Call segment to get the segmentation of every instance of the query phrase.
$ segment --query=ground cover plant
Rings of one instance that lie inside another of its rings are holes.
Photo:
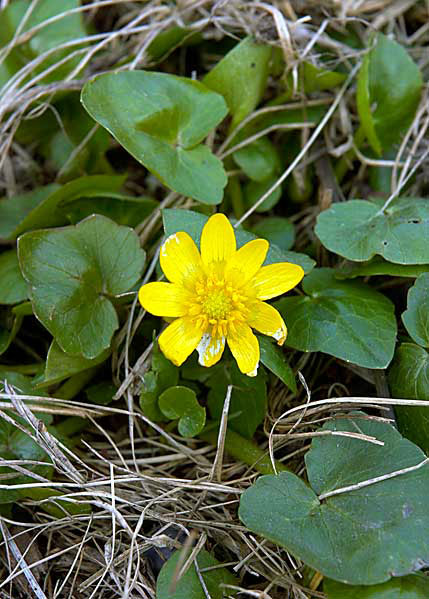
[[[429,460],[429,240],[427,3],[422,1],[258,2],[79,0],[2,0],[0,9],[0,597],[214,599],[235,597],[349,599],[423,599],[429,597]]]

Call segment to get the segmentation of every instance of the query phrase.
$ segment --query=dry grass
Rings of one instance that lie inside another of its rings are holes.
[[[26,423],[26,430],[49,453],[56,470],[53,482],[38,478],[28,485],[35,489],[56,488],[61,495],[42,500],[24,500],[21,520],[0,519],[3,540],[0,544],[0,598],[22,597],[86,599],[129,598],[154,598],[156,578],[160,563],[172,550],[199,539],[193,557],[202,547],[210,550],[238,575],[240,596],[265,599],[325,597],[319,589],[320,577],[314,577],[308,586],[303,584],[302,565],[281,549],[250,534],[236,517],[240,494],[256,479],[257,471],[222,454],[222,447],[215,448],[197,440],[185,440],[148,421],[136,406],[142,375],[150,365],[151,347],[143,348],[140,357],[131,365],[129,351],[135,333],[144,316],[134,303],[123,329],[117,335],[111,372],[118,387],[117,402],[106,408],[78,402],[16,395],[9,387],[0,395],[2,411],[11,402]],[[306,208],[294,216],[299,248],[312,240],[314,219],[324,202],[340,200],[344,194],[365,196],[365,167],[380,162],[359,153],[361,168],[339,191],[323,158],[327,156],[342,157],[353,145],[352,131],[355,127],[354,76],[363,56],[335,39],[348,23],[362,39],[371,31],[384,29],[407,47],[424,72],[428,70],[427,49],[429,34],[426,3],[407,0],[305,0],[269,2],[233,0],[212,2],[205,0],[131,2],[124,0],[91,1],[81,7],[86,20],[103,24],[103,32],[76,41],[66,46],[80,62],[64,81],[47,85],[40,83],[47,70],[34,74],[35,67],[44,63],[45,55],[26,65],[0,93],[0,188],[8,197],[31,186],[34,159],[30,148],[21,147],[13,138],[20,123],[52,108],[53,95],[61,90],[78,89],[95,73],[114,68],[129,69],[152,67],[145,50],[159,32],[184,23],[210,40],[247,33],[282,49],[289,69],[295,79],[299,62],[308,59],[318,65],[320,49],[328,49],[335,64],[345,64],[351,75],[339,90],[319,95],[331,107],[318,127],[302,129],[302,151],[276,182],[277,187],[290,173],[314,164],[319,180],[319,205]],[[294,366],[306,376],[296,398],[278,383],[269,392],[269,409],[263,431],[258,432],[258,445],[300,474],[303,469],[303,455],[323,420],[359,405],[378,409],[383,417],[388,406],[398,402],[389,398],[351,397],[360,385],[382,387],[370,371],[335,364],[324,356],[292,355]],[[426,97],[394,160],[390,201],[415,174],[411,192],[416,194],[427,181],[426,163],[429,149],[425,134],[429,123]],[[41,404],[54,415],[77,415],[92,422],[80,445],[71,450],[50,436],[31,411]],[[58,518],[49,515],[42,507],[48,502],[64,509],[59,501],[92,505],[92,514]],[[137,228],[143,244],[154,239],[160,227],[159,210]],[[161,206],[192,206],[189,201],[175,193],[165,194]],[[0,59],[32,33],[17,33],[10,46],[0,50]],[[154,253],[144,279],[151,278],[157,261]],[[21,472],[31,463],[6,463]],[[297,106],[307,105],[313,100],[296,96]],[[214,149],[221,155],[233,139]],[[244,222],[263,198],[239,220]],[[311,407],[308,386],[313,392]]]

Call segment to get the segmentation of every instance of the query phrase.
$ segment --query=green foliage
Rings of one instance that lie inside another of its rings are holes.
[[[161,393],[170,387],[178,385],[179,375],[179,369],[170,362],[161,352],[157,344],[154,344],[151,370],[144,375],[143,380],[143,384],[140,396],[140,406],[145,416],[154,422],[159,421],[166,420],[166,416],[161,411],[158,404],[158,400]]]
[[[271,46],[255,43],[251,37],[247,37],[238,44],[204,77],[203,82],[207,87],[224,96],[233,119],[232,128],[239,124],[259,103],[265,90],[269,71],[269,63],[272,51]]]
[[[103,215],[113,220],[120,225],[135,227],[142,222],[149,216],[158,205],[156,201],[146,197],[136,197],[111,191],[104,193],[105,197],[82,197],[78,199],[62,203],[61,208],[68,218],[71,223],[75,224],[94,213]]]
[[[51,344],[47,356],[43,380],[38,382],[38,388],[43,387],[48,387],[74,375],[87,370],[105,361],[110,356],[110,349],[103,350],[95,359],[86,358],[81,355],[71,355],[62,350],[55,340]]]
[[[285,251],[289,250],[293,247],[295,239],[295,234],[294,227],[288,219],[281,217],[274,216],[272,217],[267,217],[262,219],[252,227],[251,231],[255,236],[267,239],[270,243],[277,246],[281,250]]]
[[[401,198],[393,202],[383,213],[375,202],[360,200],[353,200],[342,203],[336,203],[330,208],[319,215],[315,231],[323,245],[329,250],[350,260],[359,261],[369,260],[377,253],[388,261],[399,264],[429,264],[429,245],[426,241],[429,237],[429,200],[417,198]]]
[[[425,576],[416,574],[399,578],[392,579],[388,582],[377,585],[365,586],[350,586],[331,580],[325,578],[323,587],[328,599],[426,599],[429,594],[429,579]]]
[[[276,147],[271,143],[267,137],[262,137],[238,150],[233,153],[233,157],[235,162],[250,179],[257,182],[262,182],[270,177],[279,170],[280,164],[280,158]]]
[[[176,570],[181,555],[181,551],[176,551],[163,566],[157,580],[157,599],[201,599],[206,599],[207,595],[202,586],[194,564],[192,564],[182,577],[177,582],[173,587],[173,581],[176,580]],[[223,584],[236,585],[238,581],[226,568],[217,567],[221,564],[205,550],[201,550],[196,559],[206,587],[211,599],[223,599],[230,595],[230,591],[222,586]],[[214,569],[205,570],[209,568],[216,568]]]
[[[338,279],[352,279],[357,277],[378,276],[406,277],[415,278],[425,272],[429,272],[429,264],[417,265],[409,265],[395,264],[387,261],[378,256],[374,256],[370,261],[358,264],[349,264],[339,270],[336,275]]]
[[[429,273],[424,273],[417,278],[415,283],[408,293],[407,309],[402,315],[402,319],[409,334],[416,343],[403,343],[397,348],[394,360],[389,371],[389,380],[391,391],[394,397],[423,400],[429,400],[429,354],[427,350],[429,346],[429,322],[428,318],[429,306]],[[399,429],[403,435],[420,446],[425,452],[429,453],[429,413],[426,407],[414,407],[396,406],[395,411]]]
[[[358,282],[336,280],[334,269],[321,268],[315,270],[304,278],[302,287],[307,296],[284,297],[275,304],[285,320],[288,330],[287,345],[302,351],[321,351],[355,364],[369,368],[386,368],[392,359],[396,340],[396,324],[393,305],[385,296],[366,285]]]
[[[206,413],[205,409],[199,405],[195,392],[186,386],[171,386],[163,392],[159,397],[159,409],[165,417],[171,420],[178,420],[178,430],[181,436],[186,437],[193,437],[200,433],[204,427],[206,418]]]
[[[287,362],[285,356],[280,348],[273,343],[268,337],[263,336],[259,336],[260,358],[262,364],[282,381],[293,393],[297,393],[297,388],[294,374],[291,368]]]
[[[15,249],[0,254],[0,278],[1,282],[0,291],[0,304],[15,304],[26,300],[28,296],[27,291],[27,285],[22,276],[19,266],[17,254]]]
[[[425,530],[429,524],[425,498],[429,490],[429,464],[413,471],[320,499],[322,495],[421,463],[425,458],[423,452],[411,442],[402,438],[398,431],[386,423],[367,419],[364,415],[357,414],[352,417],[329,422],[324,425],[323,430],[365,434],[384,442],[382,446],[359,439],[333,435],[314,438],[310,451],[305,456],[309,484],[290,472],[263,476],[241,496],[239,515],[244,524],[253,531],[280,545],[326,576],[347,584],[368,585],[385,582],[393,576],[403,576],[422,568],[429,559],[429,547]]]
[[[19,258],[22,272],[30,287],[30,294],[34,312],[38,318],[51,333],[63,351],[72,355],[92,359],[109,347],[112,336],[119,324],[116,311],[110,300],[129,289],[139,280],[146,254],[140,249],[137,236],[131,229],[119,226],[103,216],[96,215],[86,219],[77,225],[58,229],[30,232],[20,237],[18,245]]]
[[[209,217],[189,210],[169,209],[165,209],[162,211],[165,234],[168,236],[179,231],[185,231],[190,235],[197,245],[199,245],[202,230]],[[301,265],[305,273],[310,273],[316,262],[304,254],[287,251],[282,251],[274,245],[271,244],[264,264],[268,264],[285,261]],[[237,242],[237,247],[240,247],[258,236],[241,229],[236,229],[235,233]]]
[[[241,373],[234,362],[214,373],[207,382],[210,389],[208,396],[208,406],[210,410],[211,417],[216,420],[220,419],[226,397],[228,385],[233,385],[230,402],[228,426],[246,438],[251,439],[257,428],[263,421],[265,417],[267,401],[266,374],[261,370],[256,377],[249,377]]]
[[[420,100],[422,85],[422,77],[419,69],[407,52],[401,45],[378,32],[373,48],[365,56],[358,76],[357,91],[357,104],[361,125],[373,150],[379,155],[400,140],[401,135],[406,131],[411,124]]]
[[[166,185],[176,191],[208,204],[218,204],[222,199],[222,191],[227,181],[221,162],[211,152],[207,146],[201,143],[210,132],[227,115],[227,108],[222,97],[196,81],[163,73],[134,71],[103,74],[88,82],[82,90],[82,103],[91,116],[111,133],[123,147]]]

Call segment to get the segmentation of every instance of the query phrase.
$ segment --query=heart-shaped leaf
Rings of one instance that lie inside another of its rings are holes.
[[[358,76],[357,103],[361,124],[374,151],[381,155],[383,151],[388,149],[395,143],[399,141],[401,136],[411,124],[420,100],[422,85],[422,77],[419,69],[404,48],[398,43],[379,33],[374,47],[365,56]]]
[[[100,214],[106,216],[120,225],[135,227],[140,223],[158,207],[159,203],[149,197],[135,197],[113,192],[106,197],[90,198],[92,197],[84,197],[64,203],[60,203],[60,209],[64,211],[71,223],[74,224],[93,214]]]
[[[342,203],[334,203],[331,208],[321,213],[318,218],[315,231],[321,242],[327,249],[350,260],[359,261],[367,261],[377,253],[390,262],[401,264],[429,264],[429,200],[417,198],[401,198],[391,204],[384,213],[380,211],[380,207],[375,202],[360,200],[353,200]]]
[[[288,328],[287,345],[302,351],[320,351],[367,368],[385,368],[390,362],[393,356],[396,338],[396,322],[393,303],[380,293],[359,282],[337,280],[333,269],[322,268],[314,270],[303,279],[302,287],[307,296],[285,297],[274,304],[282,314]]]
[[[429,347],[429,272],[420,275],[416,280],[415,283],[408,292],[407,309],[402,315],[402,319],[409,334],[416,343],[424,347]]]
[[[427,536],[429,521],[427,502],[429,491],[429,464],[408,472],[377,481],[369,482],[375,478],[421,464],[426,457],[418,447],[401,436],[398,431],[388,424],[356,414],[349,418],[327,423],[322,429],[354,434],[363,433],[384,442],[383,446],[359,439],[334,435],[316,437],[306,457],[306,462],[309,485],[292,473],[262,476],[241,496],[239,516],[249,529],[280,545],[326,576],[348,584],[367,585],[385,582],[393,576],[402,576],[423,568],[429,562],[429,542]],[[363,485],[335,494],[328,494],[358,483]]]
[[[37,383],[37,389],[48,387],[57,383],[78,373],[89,369],[105,361],[111,353],[109,349],[105,350],[94,359],[89,359],[79,355],[73,356],[64,352],[60,347],[56,341],[53,341],[48,351],[43,379]]]
[[[26,300],[28,296],[27,285],[21,274],[16,250],[14,249],[0,254],[0,278],[1,282],[0,289],[0,304],[15,304]]]
[[[199,245],[202,230],[209,217],[204,215],[190,210],[171,209],[164,209],[162,212],[165,235],[169,236],[179,231],[185,231],[190,235],[197,245]],[[315,266],[315,261],[305,254],[289,251],[283,251],[273,244],[271,244],[264,265],[285,261],[300,265],[306,274],[310,272]],[[242,229],[235,229],[235,234],[238,248],[257,237],[257,236],[250,232]]]
[[[412,343],[402,343],[396,350],[394,360],[389,370],[389,381],[391,392],[394,397],[423,400],[429,401],[429,353],[423,348]],[[399,430],[406,437],[420,446],[425,452],[429,453],[429,403],[427,407],[417,407],[395,406],[395,413]]]
[[[426,599],[429,595],[429,578],[419,574],[415,574],[394,579],[378,585],[364,586],[349,586],[329,579],[325,579],[323,585],[323,589],[328,599]]]
[[[204,77],[203,81],[206,86],[224,96],[233,117],[232,127],[234,127],[254,110],[264,94],[267,81],[272,50],[271,46],[255,43],[251,37],[247,37],[238,44]]]
[[[95,214],[76,225],[57,229],[40,230],[24,234],[18,241],[18,253],[22,272],[30,287],[30,294],[35,315],[51,333],[63,351],[72,355],[92,359],[109,347],[112,336],[118,325],[118,318],[110,299],[129,290],[140,278],[146,253],[139,247],[138,237],[132,229],[120,226],[103,216]]]
[[[230,591],[222,586],[225,584],[236,585],[238,581],[226,568],[220,567],[220,563],[205,550],[201,550],[196,559],[204,581],[207,591],[202,586],[194,564],[192,564],[183,576],[174,584],[176,577],[176,572],[181,555],[180,551],[175,551],[162,568],[159,574],[157,581],[156,593],[157,599],[207,599],[207,592],[208,592],[211,599],[223,599],[230,595]]]
[[[81,97],[82,103],[91,116],[111,133],[123,147],[166,185],[175,191],[209,204],[220,204],[227,179],[222,164],[202,142],[207,135],[228,113],[224,99],[197,81],[164,73],[136,71],[103,74],[85,84]]]
[[[178,425],[179,434],[184,437],[193,437],[202,431],[204,427],[206,419],[206,411],[198,402],[197,397],[194,391],[186,386],[171,386],[163,392],[159,397],[159,408],[165,417],[171,420],[179,420]]]

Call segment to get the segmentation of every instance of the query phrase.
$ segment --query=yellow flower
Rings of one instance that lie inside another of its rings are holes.
[[[264,239],[252,240],[237,250],[234,230],[227,218],[219,212],[209,218],[203,229],[200,242],[201,254],[190,236],[185,232],[179,232],[168,237],[160,250],[160,263],[165,276],[170,282],[153,282],[140,287],[139,300],[144,309],[157,316],[174,319],[159,336],[159,346],[166,357],[179,367],[194,350],[198,351],[200,364],[209,367],[218,362],[222,355],[226,341],[242,373],[256,377],[259,360],[259,343],[251,328],[263,334],[274,337],[280,346],[284,343],[287,333],[285,323],[277,310],[263,301],[280,295],[296,286],[302,279],[304,272],[300,266],[289,263],[279,263],[262,266],[270,244]]]

